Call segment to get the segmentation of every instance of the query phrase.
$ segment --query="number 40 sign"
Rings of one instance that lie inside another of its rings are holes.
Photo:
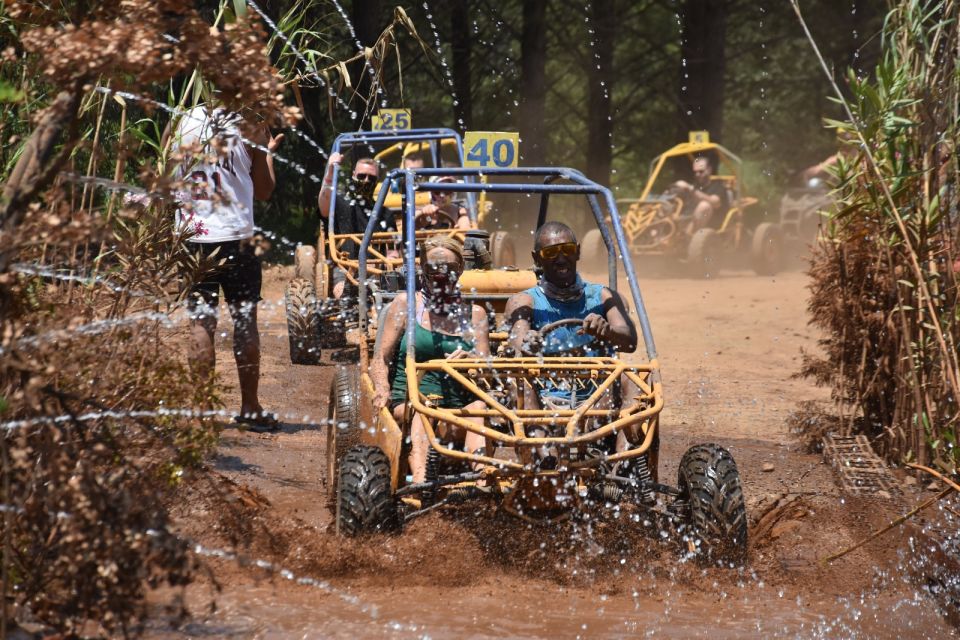
[[[464,162],[464,167],[485,168],[493,167],[497,168],[518,167],[518,154],[519,134],[515,132],[495,132],[467,131],[464,137],[464,147],[466,152]]]

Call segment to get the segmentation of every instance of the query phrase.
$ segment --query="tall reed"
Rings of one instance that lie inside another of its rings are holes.
[[[810,311],[813,324],[824,330],[823,356],[806,356],[803,372],[831,388],[842,414],[852,416],[843,422],[843,431],[867,433],[886,456],[894,461],[915,460],[954,471],[960,458],[956,445],[959,388],[957,347],[960,334],[958,227],[958,136],[960,132],[960,38],[957,19],[960,8],[955,0],[905,0],[891,4],[883,30],[883,56],[872,78],[860,78],[850,72],[845,92],[836,91],[848,118],[827,123],[837,130],[841,150],[834,171],[836,204],[812,259]]]

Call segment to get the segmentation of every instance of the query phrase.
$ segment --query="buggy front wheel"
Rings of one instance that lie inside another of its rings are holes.
[[[399,516],[396,502],[391,491],[390,462],[383,450],[370,446],[355,446],[348,451],[339,464],[335,526],[338,534],[352,537],[367,533],[387,532],[399,527]]]
[[[715,444],[700,444],[692,447],[683,455],[678,472],[679,501],[685,504],[687,517],[684,532],[685,541],[701,562],[740,563],[745,560],[747,553],[747,517],[739,472],[735,461],[727,450]]]

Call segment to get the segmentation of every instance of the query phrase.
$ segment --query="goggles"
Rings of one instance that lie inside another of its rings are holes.
[[[579,249],[578,243],[574,242],[566,242],[541,248],[538,253],[541,259],[548,260],[553,260],[562,254],[570,258],[575,258]]]

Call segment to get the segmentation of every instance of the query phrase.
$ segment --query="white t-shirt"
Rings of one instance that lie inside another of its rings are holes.
[[[254,236],[253,205],[253,181],[251,175],[252,159],[244,144],[236,124],[239,117],[218,108],[210,115],[204,106],[197,106],[182,117],[174,133],[173,148],[198,146],[198,152],[192,157],[185,157],[175,173],[176,177],[192,185],[190,189],[178,193],[179,207],[176,212],[178,228],[191,228],[195,232],[190,241],[205,243],[245,239]],[[217,157],[217,149],[221,145],[224,151]]]

